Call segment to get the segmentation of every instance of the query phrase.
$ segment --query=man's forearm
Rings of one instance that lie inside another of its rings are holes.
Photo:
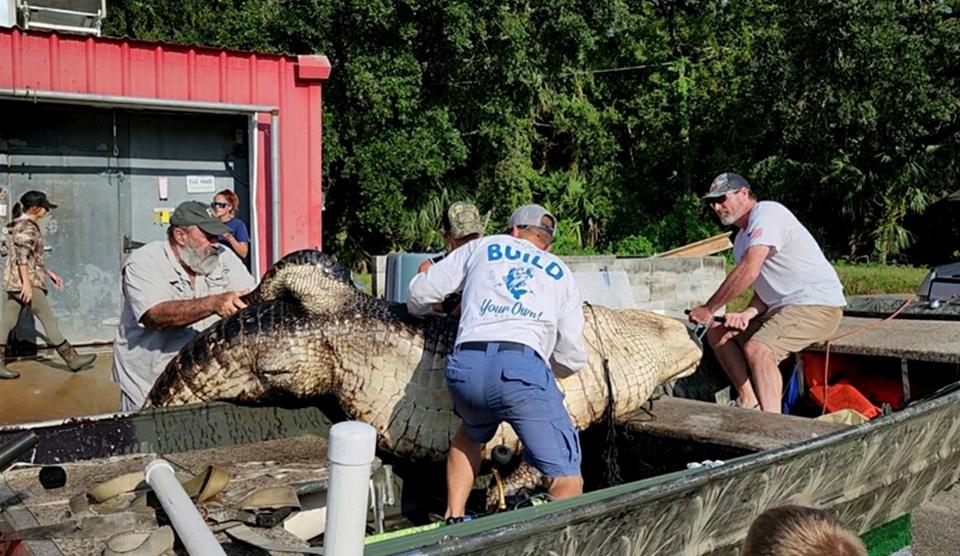
[[[142,324],[151,328],[164,329],[182,328],[215,314],[214,305],[211,301],[212,296],[194,300],[168,301],[160,303],[150,308],[141,318]]]
[[[241,242],[235,238],[232,234],[226,236],[228,241],[230,245],[233,249],[241,258],[245,258],[248,252],[248,248],[245,242]]]
[[[752,284],[757,275],[744,266],[738,265],[726,278],[715,293],[705,304],[710,310],[715,312],[726,305],[727,302],[746,291]]]

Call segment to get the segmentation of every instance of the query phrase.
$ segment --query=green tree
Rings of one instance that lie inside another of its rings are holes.
[[[747,175],[761,197],[781,201],[793,210],[831,254],[887,260],[901,252],[911,240],[908,222],[944,193],[958,189],[960,36],[958,2],[923,0],[799,0],[787,3],[768,0],[636,1],[347,0],[131,0],[110,5],[107,34],[275,52],[327,53],[335,69],[325,88],[325,248],[354,263],[390,249],[433,249],[442,208],[452,200],[469,197],[494,216],[489,230],[499,230],[513,207],[532,201],[547,205],[560,219],[557,247],[567,252],[660,251],[718,232],[717,224],[698,200],[712,176],[727,169]]]

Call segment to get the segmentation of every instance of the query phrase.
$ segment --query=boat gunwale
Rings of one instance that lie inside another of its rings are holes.
[[[650,503],[670,497],[677,498],[687,495],[710,483],[774,464],[783,463],[839,444],[861,440],[878,429],[894,426],[921,418],[947,406],[960,403],[960,390],[877,419],[798,443],[736,458],[716,467],[684,470],[584,494],[579,497],[493,515],[486,518],[368,545],[365,554],[371,556],[386,554],[442,554],[467,553],[487,547],[496,539],[525,537],[532,532],[543,532],[596,519],[634,507],[641,503]]]

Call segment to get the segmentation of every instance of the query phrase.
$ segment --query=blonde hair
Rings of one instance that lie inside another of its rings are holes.
[[[739,556],[867,556],[867,550],[859,537],[844,528],[840,522],[832,513],[819,509],[794,505],[786,505],[767,510],[758,516],[751,525]]]

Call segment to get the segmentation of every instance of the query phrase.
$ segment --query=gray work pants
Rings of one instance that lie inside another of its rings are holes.
[[[39,288],[33,288],[33,294],[30,303],[26,306],[32,313],[38,317],[43,327],[48,342],[53,346],[57,346],[63,343],[65,339],[62,334],[44,291]],[[2,321],[0,321],[0,345],[5,344],[10,332],[17,324],[21,310],[25,306],[19,298],[19,292],[6,292],[2,313]]]

